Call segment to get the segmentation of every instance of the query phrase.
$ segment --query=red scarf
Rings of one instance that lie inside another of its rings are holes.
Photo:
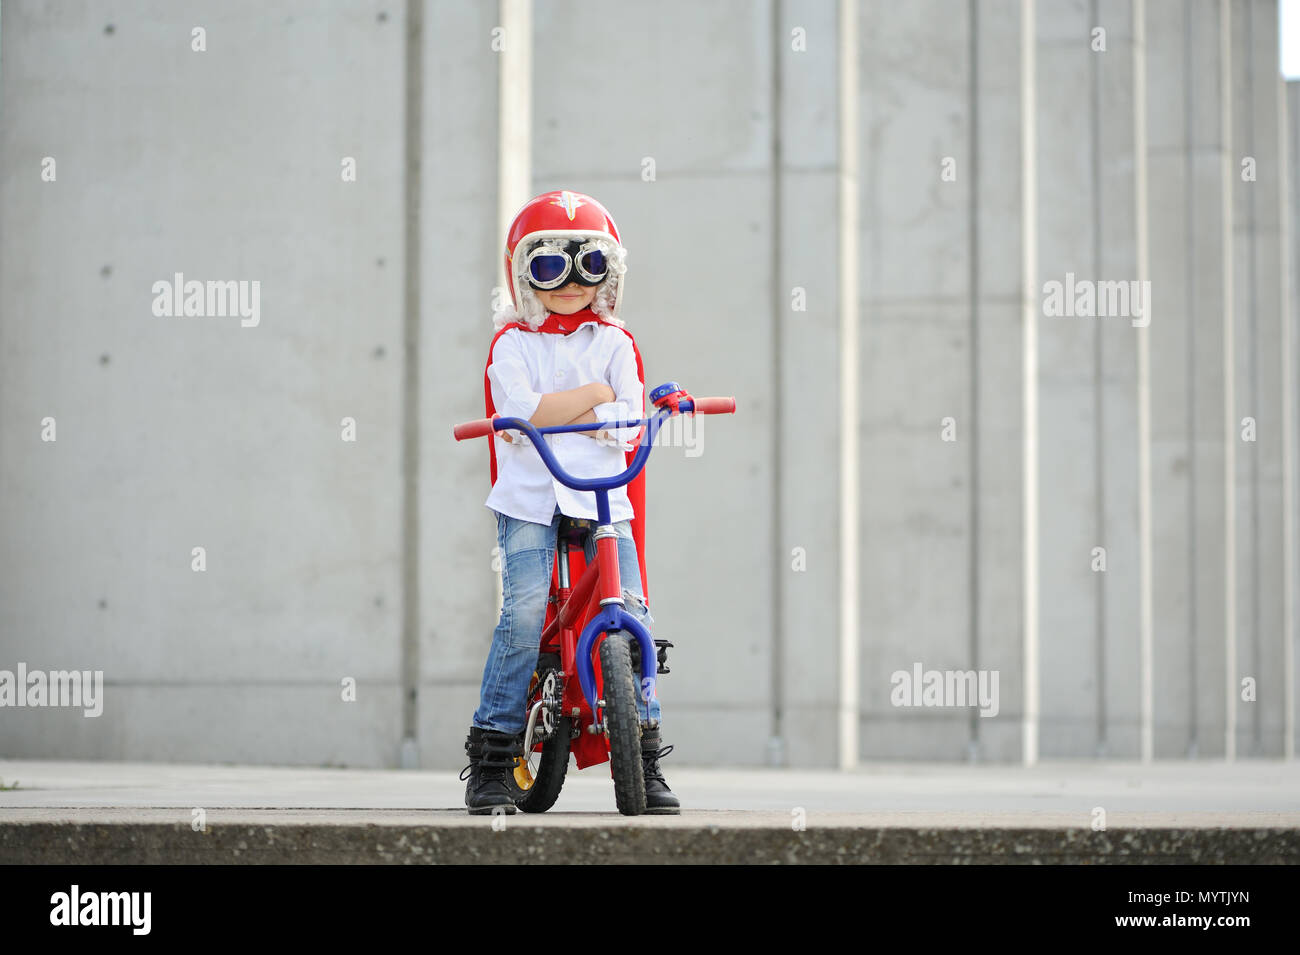
[[[595,321],[604,324],[611,324],[587,307],[577,312],[567,315],[549,313],[545,320],[536,331],[539,333],[568,334],[587,322]],[[524,324],[516,322],[504,327],[518,327],[526,331],[534,331]]]

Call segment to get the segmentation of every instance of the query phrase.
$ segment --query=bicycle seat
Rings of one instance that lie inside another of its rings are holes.
[[[572,517],[567,515],[561,515],[557,535],[559,539],[564,540],[572,546],[581,546],[584,537],[596,530],[597,524],[595,520]]]

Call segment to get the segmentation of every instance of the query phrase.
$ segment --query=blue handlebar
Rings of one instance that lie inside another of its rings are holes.
[[[606,491],[625,485],[635,478],[644,465],[659,429],[672,412],[667,409],[662,409],[650,418],[636,420],[563,425],[538,428],[527,420],[515,417],[498,417],[493,419],[494,431],[516,429],[528,435],[553,476],[563,484],[575,490],[588,491]],[[548,444],[540,438],[545,434],[599,430],[603,428],[637,427],[643,425],[647,428],[631,464],[621,474],[599,478],[579,478],[569,474],[561,466]],[[679,406],[680,411],[693,411],[693,403],[684,400]]]

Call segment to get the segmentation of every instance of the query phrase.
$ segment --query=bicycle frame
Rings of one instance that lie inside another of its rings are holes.
[[[644,466],[658,431],[671,412],[663,408],[647,419],[556,426],[539,428],[522,418],[497,416],[491,419],[493,431],[513,429],[525,432],[555,478],[574,490],[593,491],[596,497],[597,527],[593,534],[596,545],[596,561],[588,565],[576,588],[564,599],[569,582],[567,551],[559,564],[561,606],[553,621],[542,635],[542,646],[554,640],[557,629],[560,635],[562,669],[566,672],[576,672],[580,689],[598,725],[601,719],[592,653],[599,635],[616,630],[628,631],[636,640],[640,651],[643,698],[648,702],[656,692],[657,650],[649,632],[626,608],[621,586],[616,533],[610,517],[608,491],[631,482]],[[646,427],[634,459],[621,474],[603,478],[578,478],[566,473],[541,435],[545,434],[640,426]],[[573,626],[582,610],[592,610],[579,638],[573,640]],[[680,406],[683,412],[693,411],[692,403],[684,400]],[[566,710],[572,705],[566,688]]]
[[[602,565],[599,556],[602,538],[597,530],[591,533],[596,542],[597,558],[588,562],[575,588],[570,584],[569,542],[561,537],[557,545],[558,571],[557,612],[541,634],[540,652],[554,652],[560,657],[562,672],[575,673],[575,661],[578,657],[579,638],[574,627],[582,621],[593,622],[599,612],[601,594],[621,586],[621,580],[597,590],[596,579],[602,575]],[[590,700],[582,686],[581,676],[578,681],[565,681],[561,704],[563,712],[576,719],[581,715],[583,699],[587,699],[590,709]],[[598,731],[601,720],[599,714],[591,708],[592,731]],[[596,630],[591,639],[591,646],[600,631]],[[616,537],[611,540],[614,549],[618,546]],[[527,733],[526,744],[533,734]],[[613,560],[617,564],[617,552]]]

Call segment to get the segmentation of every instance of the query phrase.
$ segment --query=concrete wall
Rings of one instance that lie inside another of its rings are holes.
[[[1000,709],[998,718],[970,717],[971,755],[997,761],[1019,758],[1022,750],[1023,688],[1025,675],[1023,610],[1025,585],[1023,501],[1024,412],[1022,386],[1023,257],[1027,240],[1023,230],[1021,147],[1022,89],[1025,78],[1018,48],[1022,23],[1020,5],[1013,0],[973,5],[973,103],[977,111],[971,146],[973,189],[970,194],[972,313],[971,428],[966,446],[972,478],[967,494],[972,525],[971,610],[974,651],[966,667],[997,669],[1000,673]]]
[[[1225,3],[1186,4],[1147,0],[1149,115],[1150,248],[1153,309],[1151,329],[1151,418],[1155,636],[1155,756],[1223,755],[1224,697],[1231,537],[1225,507],[1225,438],[1229,411],[1225,405],[1225,338],[1231,338],[1231,238],[1226,197],[1231,153],[1220,74],[1226,75],[1229,49]]]
[[[866,4],[860,14],[861,306],[861,602],[862,749],[887,757],[963,758],[969,739],[969,711],[902,709],[891,706],[891,673],[922,668],[967,668],[974,639],[971,617],[970,466],[975,427],[970,417],[972,320],[969,217],[973,172],[970,96],[972,28],[967,7],[937,1],[917,4]],[[956,180],[942,180],[945,156],[955,161]],[[954,440],[944,440],[944,418],[953,418]],[[937,32],[928,27],[942,16],[948,28]]]
[[[1054,315],[1044,300],[1039,339],[1039,403],[1043,755],[1137,755],[1139,731],[1138,580],[1139,552],[1137,513],[1137,343],[1140,330],[1127,315]],[[1038,285],[1050,282],[1132,282],[1138,279],[1136,212],[1137,160],[1134,143],[1134,96],[1133,5],[1121,2],[1040,5],[1037,10]]]
[[[861,318],[862,461],[861,466],[862,750],[865,755],[910,758],[1012,757],[1019,753],[1020,611],[1022,564],[1020,549],[1020,238],[1018,5],[1011,3],[960,5],[936,3],[866,5],[861,12]],[[892,673],[922,669],[995,669],[1000,672],[1001,716],[984,720],[965,709],[901,709],[891,704]]]
[[[85,720],[77,710],[4,710],[0,746],[7,755],[391,765],[398,733],[401,278],[402,21],[400,7],[375,3],[331,11],[309,2],[142,3],[111,9],[92,3],[17,3],[3,4],[0,288],[5,367],[0,379],[0,526],[0,644],[5,667],[103,669],[107,696],[102,717]],[[189,279],[261,281],[261,323],[243,328],[239,317],[155,317],[152,285],[179,272]],[[356,703],[339,703],[343,677],[358,681]],[[357,159],[357,182],[342,182],[341,162]],[[206,52],[191,50],[193,27],[206,29]],[[340,440],[345,416],[357,422],[357,441]],[[42,159],[54,158],[56,180],[42,181]],[[206,550],[206,571],[191,570],[196,547]],[[55,421],[57,441],[41,440],[46,417]]]
[[[1042,0],[669,4],[610,8],[594,21],[575,3],[372,2],[335,10],[304,2],[101,6],[6,0],[0,21],[0,667],[103,669],[109,693],[100,719],[65,710],[0,709],[0,754],[458,768],[499,600],[485,446],[452,442],[451,424],[480,414],[493,289],[500,285],[501,208],[553,187],[591,192],[613,211],[630,254],[624,316],[644,355],[648,384],[676,379],[697,394],[736,394],[739,413],[670,427],[648,468],[648,573],[657,634],[673,639],[672,674],[660,682],[666,734],[680,763],[833,766],[870,758],[1007,760],[1104,755],[1277,755],[1294,742],[1295,508],[1295,310],[1295,137],[1284,121],[1273,0]],[[261,281],[262,319],[155,317],[151,284],[179,272],[189,278]],[[1152,281],[1151,323],[1047,315],[1041,289],[1070,272],[1080,280]],[[891,675],[922,668],[997,671],[1000,712],[893,705]],[[1240,678],[1256,677],[1256,702],[1240,701]],[[1240,440],[1245,415],[1256,419],[1256,441]]]
[[[439,3],[426,5],[422,35],[424,74],[422,129],[421,246],[419,488],[419,715],[416,727],[420,766],[464,766],[464,738],[479,700],[479,689],[499,599],[499,577],[493,568],[497,523],[483,503],[490,489],[488,448],[483,441],[458,443],[450,438],[453,424],[484,415],[482,377],[492,333],[491,293],[498,282],[503,246],[496,219],[498,176],[492,157],[498,142],[499,54],[490,49],[491,32],[500,22],[493,4]]]
[[[1276,4],[1253,0],[1232,5],[1233,226],[1235,399],[1238,440],[1236,444],[1237,609],[1234,685],[1248,679],[1256,684],[1255,700],[1243,700],[1240,691],[1233,704],[1234,744],[1240,755],[1281,755],[1285,712],[1284,623],[1285,571],[1283,463],[1284,448],[1283,325],[1286,313],[1283,249],[1283,81],[1271,62],[1279,46]]]

